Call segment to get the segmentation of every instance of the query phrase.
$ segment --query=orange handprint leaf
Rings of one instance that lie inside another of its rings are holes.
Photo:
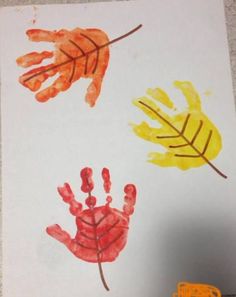
[[[174,109],[174,104],[165,92],[159,88],[147,90],[147,96],[141,97],[134,101],[134,105],[138,107],[153,120],[157,121],[161,126],[160,128],[156,127],[151,127],[148,123],[144,122],[138,125],[133,124],[133,130],[136,135],[144,139],[165,147],[166,151],[165,153],[154,152],[149,154],[151,163],[164,167],[174,166],[184,170],[194,167],[198,167],[207,164],[222,177],[227,178],[227,176],[223,173],[211,162],[219,153],[222,147],[221,135],[216,127],[202,111],[200,97],[192,84],[187,81],[175,81],[174,86],[181,90],[187,102],[187,107],[184,111],[170,115],[164,112],[154,101],[158,101],[166,107],[170,109]]]
[[[182,282],[178,284],[177,291],[171,296],[174,297],[221,297],[221,293],[220,290],[213,286],[205,284],[201,284],[189,283]]]
[[[106,282],[102,267],[102,262],[111,262],[115,260],[121,251],[126,245],[129,227],[129,217],[133,214],[136,201],[136,187],[132,184],[127,184],[124,188],[125,195],[123,209],[119,210],[111,207],[112,198],[110,194],[111,185],[109,169],[103,168],[102,172],[103,186],[106,193],[107,193],[106,204],[102,206],[96,206],[96,198],[91,193],[94,187],[94,183],[92,177],[92,169],[87,167],[81,170],[81,177],[82,181],[81,190],[85,193],[87,193],[87,197],[85,201],[87,208],[83,210],[83,205],[75,199],[74,195],[68,183],[65,183],[63,187],[58,187],[58,191],[64,202],[69,204],[71,214],[76,217],[77,232],[74,239],[71,238],[70,234],[65,231],[57,224],[48,227],[46,230],[49,235],[63,244],[77,257],[85,261],[99,264],[98,265],[99,271],[102,282],[106,290],[110,290]]]
[[[59,74],[59,77],[54,81],[52,85],[36,93],[35,97],[40,102],[45,102],[54,97],[60,92],[65,91],[75,82],[81,78],[88,78],[93,79],[88,88],[85,99],[90,106],[94,106],[101,90],[102,83],[109,61],[109,45],[114,43],[130,35],[141,28],[141,24],[129,32],[119,37],[109,41],[108,37],[104,31],[97,29],[85,29],[77,28],[71,31],[65,30],[53,31],[49,31],[38,29],[29,29],[26,33],[31,41],[39,42],[43,41],[48,42],[53,42],[55,46],[55,52],[44,51],[40,53],[32,52],[20,57],[16,60],[18,65],[24,67],[29,67],[33,65],[39,64],[45,59],[54,57],[54,62],[45,66],[40,66],[29,71],[20,76],[19,80],[22,85],[34,92],[38,91],[43,83],[50,77]]]

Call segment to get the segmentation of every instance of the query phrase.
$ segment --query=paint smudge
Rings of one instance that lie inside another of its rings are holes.
[[[178,284],[177,288],[177,292],[176,292],[171,296],[174,297],[221,297],[221,293],[220,290],[213,286],[206,284],[202,284],[188,283],[182,282]]]
[[[63,187],[58,187],[58,191],[64,202],[68,203],[70,207],[69,209],[71,214],[76,217],[77,232],[74,239],[71,238],[70,234],[63,230],[60,226],[56,224],[48,227],[46,230],[48,234],[65,245],[75,256],[87,262],[98,263],[99,272],[103,284],[106,290],[110,290],[105,280],[101,263],[114,261],[118,256],[120,252],[126,245],[129,226],[129,218],[133,213],[136,200],[136,187],[132,184],[127,184],[124,188],[125,193],[123,210],[121,211],[110,207],[112,200],[110,193],[111,184],[109,171],[107,168],[103,168],[102,172],[103,184],[105,192],[107,193],[106,204],[103,206],[96,207],[96,198],[91,193],[94,187],[94,183],[92,179],[92,169],[87,167],[81,170],[81,175],[82,183],[81,190],[88,195],[85,202],[88,208],[84,209],[82,203],[76,201],[73,193],[68,183],[65,183]]]
[[[204,93],[205,96],[208,97],[212,96],[213,94],[211,90],[206,90]]]
[[[108,46],[122,39],[127,37],[140,29],[142,25],[140,25],[129,32],[119,37],[109,41],[108,37],[104,31],[97,29],[85,29],[77,28],[71,31],[63,29],[58,31],[50,31],[38,29],[32,29],[25,31],[31,41],[39,42],[44,41],[49,42],[53,42],[55,46],[55,52],[32,52],[18,58],[16,61],[19,66],[25,67],[29,67],[33,65],[39,64],[45,59],[54,57],[54,62],[45,66],[40,66],[29,71],[20,76],[19,81],[22,85],[34,92],[38,91],[44,81],[58,73],[59,77],[54,81],[52,85],[36,93],[35,97],[40,102],[45,102],[54,97],[60,92],[65,91],[70,88],[71,85],[82,77],[93,79],[87,90],[87,93],[85,98],[87,103],[92,107],[94,106],[100,93],[102,83],[109,61],[109,48]]]
[[[33,6],[33,19],[31,21],[33,25],[36,23],[37,19],[37,7],[35,6]]]
[[[165,92],[158,88],[153,90],[148,88],[147,93],[148,96],[141,97],[134,101],[134,105],[138,107],[153,120],[161,124],[161,128],[154,128],[144,121],[140,125],[133,124],[133,130],[136,135],[148,141],[161,145],[166,148],[166,153],[153,152],[149,154],[149,162],[163,167],[172,166],[177,167],[183,170],[189,169],[193,167],[198,167],[207,164],[222,177],[227,178],[227,176],[214,166],[210,160],[214,159],[219,153],[222,147],[221,135],[214,125],[202,111],[200,98],[192,83],[187,81],[175,81],[173,85],[182,92],[186,100],[188,107],[182,112],[171,116],[163,111],[154,101],[160,102],[170,110],[175,110],[173,102]]]

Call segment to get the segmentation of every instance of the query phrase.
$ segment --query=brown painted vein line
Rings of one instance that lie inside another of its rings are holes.
[[[61,48],[58,49],[65,55],[72,60],[75,59],[73,57]]]
[[[110,212],[108,212],[108,213],[104,215],[101,219],[96,222],[95,225],[96,227],[105,219],[112,213]]]
[[[114,228],[115,228],[115,227],[120,221],[118,218],[117,221],[108,228],[107,228],[105,232],[104,232],[98,236],[98,240],[99,240],[106,235]]]
[[[87,72],[88,64],[88,60],[89,56],[86,56],[85,65],[85,69],[84,73],[86,76]]]
[[[181,135],[181,131],[180,131],[173,125],[160,114],[159,113],[159,112],[151,107],[147,104],[141,101],[137,101],[142,105],[146,107],[146,108],[150,110],[156,115],[164,122],[174,130],[178,135],[178,137],[180,136],[187,140],[187,142],[189,142],[187,138],[183,135]],[[177,137],[176,135],[175,137]]]
[[[121,236],[122,236],[124,232],[122,231],[121,233],[110,242],[103,248],[99,250],[98,254],[100,254],[106,250],[113,244],[118,240],[119,240]]]
[[[76,62],[73,57],[61,48],[58,49],[65,55],[72,60],[73,64],[73,66],[71,74],[69,81],[70,83],[72,82],[75,71]]]
[[[183,126],[181,131],[181,135],[183,135],[186,129],[190,116],[190,114],[188,114],[186,118]]]
[[[97,260],[99,271],[100,277],[105,289],[108,291],[109,291],[109,288],[106,282],[102,267],[101,260],[99,252],[99,244],[97,238],[97,230],[95,218],[94,209],[93,207],[90,209],[92,213],[93,228],[94,232],[95,241],[96,249]],[[89,192],[89,197],[91,197],[91,192]]]
[[[82,55],[86,56],[85,67],[84,73],[86,76],[87,72],[88,58],[88,56],[86,55],[84,50],[76,43],[72,40],[68,40],[76,47],[81,51]],[[76,61],[75,62],[76,64]]]
[[[206,143],[202,152],[202,156],[203,154],[204,156],[207,149],[211,139],[213,131],[211,130],[210,129],[209,133]]]
[[[96,240],[96,238],[92,237],[89,236],[82,232],[79,233],[79,234],[84,237],[91,240]]]
[[[80,217],[76,217],[84,223],[90,226],[94,226],[92,223],[88,222]]]
[[[200,123],[198,128],[197,131],[196,131],[194,136],[191,141],[191,144],[195,144],[194,143],[197,137],[200,132],[201,129],[203,125],[203,121],[201,120],[200,119]]]
[[[76,62],[74,59],[73,64],[73,66],[71,75],[69,81],[71,83],[73,79],[75,71],[76,66]]]
[[[94,248],[84,245],[78,241],[76,241],[76,245],[77,244],[83,248],[93,250],[97,250],[94,246]]]
[[[91,72],[94,74],[97,68],[99,59],[100,48],[95,41],[88,36],[82,33],[81,34],[81,35],[92,43],[95,47],[97,49],[96,54],[96,60],[93,71]]]
[[[203,122],[204,121],[200,120],[200,123],[198,128],[195,133],[195,134],[192,139],[190,143],[193,145],[198,135],[199,134],[203,124]],[[178,148],[188,146],[190,145],[187,143],[186,144],[176,145],[170,145],[169,148]]]
[[[187,143],[186,144],[174,145],[170,145],[169,148],[178,148],[188,146],[190,145]]]
[[[171,138],[169,139],[174,138],[178,138],[182,135],[176,135],[172,136],[169,135],[165,136],[156,136],[156,138],[164,138],[162,139]]]
[[[224,178],[227,178],[227,176],[223,173],[216,167],[215,167],[213,163],[212,163],[203,155],[202,154],[187,138],[183,135],[180,136],[187,142],[185,143],[187,143],[194,149],[198,156],[199,154],[207,164],[215,171],[221,176]],[[159,112],[151,107],[147,104],[141,101],[137,101],[142,105],[146,107],[146,108],[150,110],[158,117],[169,126],[178,134],[181,134],[181,132],[173,125],[160,114],[159,113]],[[195,155],[194,158],[196,157]]]
[[[76,48],[80,50],[83,55],[85,56],[85,51],[76,43],[72,40],[69,40],[69,42],[71,42]]]
[[[100,46],[99,49],[101,49],[110,45],[114,43],[119,41],[120,40],[125,38],[132,34],[138,30],[143,26],[141,24],[135,28],[127,33],[108,42]],[[39,72],[32,75],[25,79],[24,82],[26,82],[35,77],[39,75],[48,71],[50,71],[59,67],[67,64],[71,62],[71,60],[68,60],[61,63],[55,65],[47,69],[40,71]],[[87,56],[97,51],[97,49],[93,49],[93,50],[87,52],[86,54]],[[76,60],[80,59],[84,57],[84,55],[83,54],[73,58],[75,60]]]
[[[156,138],[176,138],[181,137],[184,133],[186,129],[190,116],[190,114],[188,114],[185,120],[182,128],[178,135],[170,136],[172,135],[164,136],[156,136]],[[186,146],[189,144],[182,144],[184,145],[172,146],[168,146],[171,148]]]
[[[173,156],[180,157],[193,158],[197,158],[202,157],[200,153],[200,155],[192,155],[188,154],[190,155],[186,154],[176,154]]]

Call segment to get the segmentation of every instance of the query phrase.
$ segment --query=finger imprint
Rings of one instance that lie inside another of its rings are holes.
[[[18,58],[17,57],[16,63],[17,61],[18,66],[25,67],[23,68],[29,67],[33,65],[39,64],[45,59],[54,57],[53,56],[53,52],[44,51],[40,53],[36,52],[32,52]]]
[[[31,30],[27,30],[26,33],[31,41],[38,42],[42,41],[51,42],[55,42],[57,36],[56,32],[44,30],[38,29],[29,29]]]
[[[55,97],[59,92],[67,90],[70,86],[71,84],[66,77],[62,76],[60,76],[60,77],[56,79],[52,85],[47,88],[44,89],[36,94],[36,99],[41,102],[45,102],[49,100],[51,98]]]
[[[21,76],[20,75],[19,81],[21,84],[28,88],[32,91],[36,91],[40,88],[42,83],[48,79],[50,77],[54,76],[58,71],[54,64],[50,64],[46,66],[43,66],[33,69],[26,73]],[[39,75],[35,75],[39,72],[41,72],[41,74]],[[30,79],[27,78],[32,77],[32,75],[36,76]]]

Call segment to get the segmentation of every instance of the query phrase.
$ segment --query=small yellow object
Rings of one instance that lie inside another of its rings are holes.
[[[174,297],[221,297],[221,293],[220,290],[215,287],[205,284],[198,284],[181,282],[181,283],[178,284],[177,291],[171,296]]]
[[[209,90],[208,90],[204,92],[204,95],[208,97],[212,96],[212,92]]]
[[[207,164],[213,168],[218,174],[225,178],[227,177],[209,161],[213,159],[218,155],[222,147],[222,143],[221,136],[218,130],[205,114],[202,111],[200,97],[191,82],[185,81],[175,81],[173,85],[182,92],[187,102],[187,108],[180,113],[171,116],[164,112],[154,101],[158,101],[170,109],[175,110],[173,102],[163,90],[158,88],[147,90],[147,95],[137,99],[133,103],[143,111],[150,118],[162,124],[161,128],[155,128],[150,126],[146,121],[138,125],[132,124],[133,130],[136,135],[148,141],[161,145],[166,148],[166,153],[153,152],[149,154],[149,162],[164,167],[173,166],[185,170],[194,167],[198,167]]]

